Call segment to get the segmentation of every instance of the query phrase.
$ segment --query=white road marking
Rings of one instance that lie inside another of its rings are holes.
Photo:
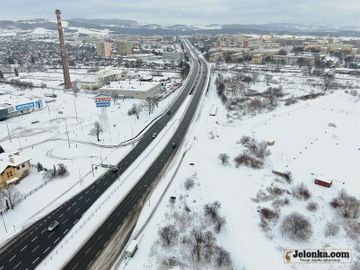
[[[1,270],[5,267],[3,266],[1,266],[0,269]]]
[[[82,200],[83,196],[79,197],[78,201],[79,200]]]
[[[102,234],[98,236],[97,239],[97,240],[101,239],[102,235]]]
[[[63,235],[67,233],[68,229],[66,229],[63,233]]]
[[[15,269],[22,264],[22,261],[21,261],[13,268]]]
[[[51,232],[53,233],[49,234],[48,238],[49,238],[56,232]]]
[[[33,254],[35,250],[36,251],[39,247],[39,245],[33,249],[32,252]]]
[[[65,214],[63,213],[58,217],[60,218]]]
[[[60,238],[59,236],[53,243],[55,244]]]
[[[85,202],[87,203],[90,199],[89,197]]]
[[[78,221],[78,220],[79,219],[75,220],[73,224],[75,225]]]
[[[30,241],[33,242],[39,237],[37,236],[35,237]]]
[[[65,224],[68,220],[67,218],[62,224]]]
[[[104,245],[103,247],[105,247],[108,243],[110,241],[107,241]]]
[[[76,209],[74,213],[75,215],[80,209],[80,207]]]
[[[75,202],[71,205],[73,206],[76,205],[77,202]]]
[[[39,259],[39,257],[37,257],[32,263],[32,264],[36,263]]]
[[[42,230],[41,233],[42,234],[46,229],[46,228]]]
[[[51,248],[49,246],[47,249],[43,251],[43,255],[44,254]]]
[[[26,246],[24,246],[21,250],[21,252],[27,248],[27,244]],[[1,269],[0,268],[0,270],[1,270]]]
[[[17,256],[15,255],[8,261],[10,262]]]
[[[86,254],[93,248],[91,247],[89,247],[85,253]]]
[[[71,208],[71,206],[67,208],[66,211],[69,211]]]

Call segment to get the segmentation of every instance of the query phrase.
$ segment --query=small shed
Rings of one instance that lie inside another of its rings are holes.
[[[332,186],[332,181],[328,182],[330,181],[321,180],[319,179],[315,179],[314,183],[321,186],[329,188]]]
[[[278,176],[285,178],[286,180],[290,180],[290,177],[289,172],[283,172],[276,170],[272,170],[272,173]]]
[[[131,241],[127,248],[125,252],[125,256],[128,257],[133,257],[136,252],[138,247],[138,243],[135,239]]]

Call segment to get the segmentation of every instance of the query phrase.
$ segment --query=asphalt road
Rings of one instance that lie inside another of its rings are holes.
[[[192,59],[193,64],[188,82],[183,91],[169,109],[170,114],[165,114],[161,117],[145,132],[143,137],[131,151],[118,164],[119,170],[116,172],[109,171],[95,182],[34,224],[25,230],[0,250],[0,270],[15,269],[34,269],[52,250],[80,219],[82,216],[91,206],[136,159],[153,140],[152,135],[155,131],[158,135],[181,105],[189,93],[194,89],[200,89],[197,84],[204,84],[204,77],[201,73],[200,63],[197,59]],[[177,147],[173,148],[170,142],[161,154],[162,158],[155,161],[151,167],[127,196],[96,233],[73,258],[69,264],[70,268],[79,269],[86,269],[97,253],[107,241],[114,231],[126,217],[128,212],[136,205],[148,186],[150,185],[170,157],[174,152],[184,136],[194,113],[200,97],[201,90],[193,92],[193,98],[184,118],[171,142],[175,142]],[[57,220],[60,224],[58,228],[53,232],[48,232],[47,227],[53,220]],[[192,54],[188,54],[191,59]],[[103,229],[104,234],[100,234]],[[93,245],[89,245],[92,241]]]
[[[192,93],[193,97],[183,118],[175,134],[158,157],[152,164],[143,176],[117,207],[100,227],[70,261],[66,266],[65,269],[88,269],[96,258],[111,239],[113,234],[126,219],[131,212],[141,201],[144,195],[151,186],[170,158],[171,159],[184,138],[193,118],[205,87],[207,73],[206,64],[202,61],[197,77],[194,90]],[[177,147],[172,147],[174,142]]]

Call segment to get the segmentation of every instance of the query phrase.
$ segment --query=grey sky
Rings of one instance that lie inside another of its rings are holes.
[[[360,0],[354,0],[251,0],[246,1],[240,0],[60,0],[55,1],[43,0],[1,0],[0,20],[9,19],[54,18],[54,10],[59,7],[63,13],[63,18],[106,18],[133,19],[144,23],[173,24],[204,25],[214,23],[224,24],[226,23],[257,24],[279,22],[314,24],[349,25],[360,26],[359,16],[360,12]]]

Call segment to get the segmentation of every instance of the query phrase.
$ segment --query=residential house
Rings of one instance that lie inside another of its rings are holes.
[[[11,183],[16,183],[29,174],[30,166],[30,159],[23,156],[19,154],[19,151],[14,153],[1,153],[0,156],[0,189]]]

